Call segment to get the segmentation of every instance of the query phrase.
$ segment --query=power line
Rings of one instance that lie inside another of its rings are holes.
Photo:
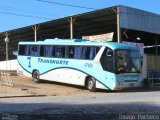
[[[36,0],[38,1],[52,4],[56,4],[66,6],[80,8],[93,10],[97,10],[98,9],[86,7],[82,6],[80,6],[69,4],[61,3],[47,0]],[[133,15],[146,16],[158,17],[160,16],[157,16],[155,13],[155,15],[151,13],[136,13],[126,12],[122,12],[122,11],[119,13],[129,14]]]
[[[0,11],[1,14],[6,14],[18,16],[25,17],[35,18],[40,19],[44,19],[48,20],[49,19],[53,19],[51,18],[46,17],[31,15],[21,14],[17,13],[13,13],[13,11],[18,11],[18,10],[22,11],[21,13],[24,11],[30,13],[35,13],[35,12],[39,14],[40,13],[42,13],[42,11],[33,11],[24,9],[14,8],[15,7],[1,6],[0,4],[0,8],[12,10],[12,12],[4,11]],[[38,0],[36,1],[44,2],[48,3],[61,5],[66,6],[79,8],[88,9],[92,9],[96,10],[93,8],[91,8],[74,5],[61,3],[45,0]],[[149,14],[145,13],[138,13],[124,12],[123,11],[119,13],[126,14],[134,15],[145,16],[149,16],[156,17],[160,18],[158,15],[154,14],[153,15],[148,13]]]
[[[1,6],[0,4],[0,9],[1,7],[4,11],[4,9],[8,11],[11,11],[11,9],[13,13],[13,11],[18,12],[20,12],[18,11],[25,13],[37,14],[41,14],[42,16],[42,14],[49,15],[51,16],[55,14],[59,15],[62,14],[57,12],[55,13],[56,12],[50,13],[52,12],[48,13],[50,12],[38,11],[33,10],[35,11],[27,9],[25,9],[18,8],[7,6]],[[63,16],[65,16],[64,14]]]
[[[5,14],[18,16],[25,17],[35,18],[42,19],[46,19],[47,20],[52,18],[43,17],[37,16],[27,15],[16,13],[7,12],[3,11],[0,11],[0,14]]]
[[[95,8],[91,8],[83,6],[79,6],[70,4],[61,3],[52,1],[44,0],[36,0],[38,1],[47,3],[60,5],[72,7],[79,8],[93,10],[97,10]]]

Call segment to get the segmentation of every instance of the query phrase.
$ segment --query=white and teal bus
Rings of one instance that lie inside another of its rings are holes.
[[[18,47],[18,54],[17,58],[18,62],[18,66],[17,73],[20,75],[24,75],[30,77],[32,77],[34,82],[40,82],[41,80],[45,80],[58,82],[71,84],[75,85],[86,86],[87,90],[94,91],[98,88],[103,89],[114,90],[118,90],[126,88],[140,87],[142,82],[141,73],[141,63],[140,54],[138,50],[134,47],[130,45],[120,43],[108,42],[94,42],[81,39],[71,39],[73,40],[67,39],[47,39],[47,40],[35,42],[19,42]]]

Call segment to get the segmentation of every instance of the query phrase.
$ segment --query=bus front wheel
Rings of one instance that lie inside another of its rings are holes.
[[[87,85],[87,89],[92,92],[95,92],[96,90],[96,83],[94,78],[93,77],[89,77],[87,80],[87,84],[85,85]]]
[[[32,77],[34,82],[39,83],[40,82],[39,75],[39,70],[38,72],[37,70],[33,72]]]

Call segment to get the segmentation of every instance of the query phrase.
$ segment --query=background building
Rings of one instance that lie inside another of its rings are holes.
[[[75,16],[70,16],[34,25],[7,31],[0,33],[0,59],[5,61],[5,44],[4,40],[7,32],[9,39],[9,59],[17,58],[13,55],[13,51],[17,51],[17,43],[20,41],[28,41],[43,40],[49,38],[82,38],[82,36],[96,35],[101,34],[113,32],[114,33],[112,41],[117,42],[121,42],[126,41],[131,42],[144,43],[144,53],[148,55],[145,56],[145,62],[148,66],[144,69],[151,70],[160,70],[160,64],[158,64],[160,51],[160,21],[160,15],[141,10],[124,6],[115,6],[107,8],[98,10],[81,14],[73,15]]]

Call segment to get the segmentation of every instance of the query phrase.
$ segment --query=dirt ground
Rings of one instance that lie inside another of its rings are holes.
[[[56,82],[43,81],[40,83],[34,83],[32,80],[32,78],[28,78],[28,77],[13,75],[15,76],[11,76],[11,78],[13,82],[13,87],[8,86],[0,85],[0,94],[5,94],[11,96],[30,96],[28,95],[34,96],[32,95],[39,96],[43,95],[46,96],[66,96],[71,95],[88,94],[96,94],[87,90],[83,87],[75,86],[66,84],[54,83]]]

